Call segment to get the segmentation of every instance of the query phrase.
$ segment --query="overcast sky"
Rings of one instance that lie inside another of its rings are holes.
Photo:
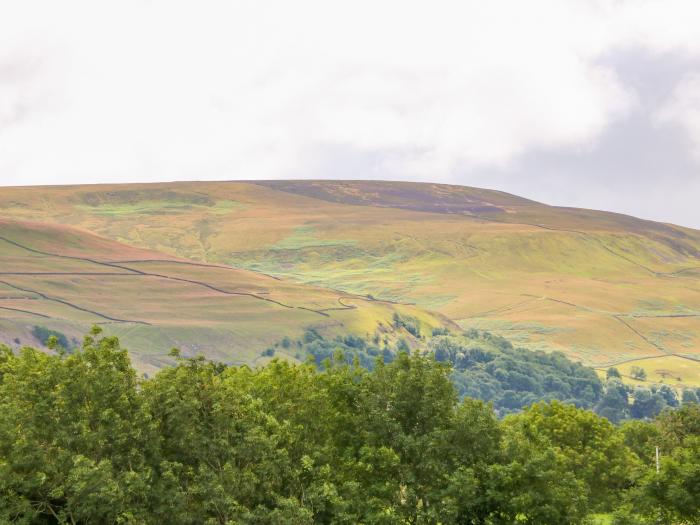
[[[358,178],[436,181],[500,189],[553,204],[605,209],[700,228],[700,1],[628,1],[382,1],[285,0],[275,1],[63,1],[0,0],[0,185],[290,178]]]

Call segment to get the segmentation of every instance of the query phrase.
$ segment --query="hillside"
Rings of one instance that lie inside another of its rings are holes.
[[[281,278],[284,282],[323,288],[337,302],[338,291],[404,303],[439,312],[465,328],[485,329],[531,349],[559,350],[587,364],[603,368],[612,365],[648,364],[647,373],[654,380],[700,382],[696,360],[700,358],[700,231],[604,212],[554,207],[495,191],[435,184],[356,181],[273,181],[265,182],[176,183],[143,185],[114,185],[3,189],[0,195],[0,215],[9,218],[75,226],[129,246],[156,251],[193,261],[227,265]],[[211,273],[199,267],[200,277]]]
[[[310,327],[325,335],[354,334],[363,337],[377,333],[392,340],[396,337],[411,339],[411,335],[391,325],[395,313],[417,319],[427,328],[443,325],[443,321],[414,307],[370,300],[355,295],[281,281],[269,276],[219,265],[202,264],[156,252],[131,247],[70,227],[0,220],[0,342],[13,346],[41,344],[42,334],[61,334],[69,346],[77,346],[77,341],[94,324],[102,325],[109,335],[118,335],[131,351],[136,364],[141,371],[150,371],[172,361],[168,354],[170,348],[179,347],[185,355],[205,354],[210,358],[236,363],[250,363],[270,360],[260,354],[286,336],[299,337]],[[293,358],[293,351],[282,348],[278,351]]]

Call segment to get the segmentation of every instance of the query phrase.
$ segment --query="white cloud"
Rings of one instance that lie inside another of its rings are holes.
[[[379,159],[379,174],[448,180],[461,171],[486,166],[505,166],[528,150],[591,145],[613,120],[635,108],[635,94],[624,87],[612,69],[601,66],[598,58],[615,46],[647,43],[658,50],[682,48],[691,53],[696,39],[688,12],[697,8],[690,2],[675,17],[661,8],[670,2],[454,1],[209,1],[35,2],[4,2],[0,8],[0,184],[230,178],[278,178],[308,173],[329,150],[343,150]]]
[[[664,106],[659,109],[655,116],[659,123],[666,123],[680,126],[686,133],[693,147],[692,152],[696,160],[700,162],[700,73],[693,73],[685,76],[675,89]]]
[[[612,6],[613,22],[618,41],[632,43],[643,46],[655,53],[663,54],[671,52],[693,54],[700,53],[700,36],[698,32],[698,20],[700,20],[700,3],[694,0],[624,0],[620,1],[612,0],[608,7]]]
[[[3,63],[16,64],[24,55],[40,62],[40,71],[18,89],[3,77],[0,141],[2,172],[11,182],[53,182],[113,179],[225,177],[278,177],[302,171],[326,145],[365,152],[392,151],[402,170],[448,175],[458,164],[502,164],[528,148],[593,140],[611,117],[626,108],[630,99],[612,73],[595,66],[580,33],[560,27],[573,13],[558,8],[556,3],[498,3],[314,2],[208,2],[195,4],[171,2],[69,3],[30,2],[3,6]]]

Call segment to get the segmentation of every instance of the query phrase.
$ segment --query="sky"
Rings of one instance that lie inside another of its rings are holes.
[[[138,1],[0,0],[0,185],[75,184],[79,183],[306,178],[430,181],[498,189],[551,204],[609,210],[700,229],[700,2],[693,0],[412,1],[374,0]]]

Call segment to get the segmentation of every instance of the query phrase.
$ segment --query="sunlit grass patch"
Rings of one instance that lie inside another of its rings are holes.
[[[332,246],[344,245],[349,246],[356,244],[354,240],[330,239],[324,239],[317,236],[315,228],[307,225],[295,228],[292,235],[274,244],[270,249],[277,250],[293,250],[311,247]]]
[[[192,209],[194,205],[182,202],[152,201],[140,201],[134,203],[112,204],[101,204],[97,206],[83,205],[78,205],[77,207],[93,214],[108,216],[143,215],[168,214],[175,213],[183,213]]]
[[[159,215],[182,214],[194,211],[204,211],[219,215],[226,214],[243,209],[244,205],[236,201],[225,200],[217,201],[211,205],[175,200],[171,201],[165,200],[142,200],[134,202],[110,203],[103,203],[95,205],[77,204],[76,208],[86,211],[92,214],[113,217],[137,215]]]
[[[695,361],[675,356],[664,356],[657,358],[635,360],[615,366],[623,376],[624,381],[632,385],[641,385],[651,383],[662,383],[671,385],[675,387],[691,386],[695,387],[700,385],[700,361]],[[632,367],[641,367],[645,372],[647,377],[645,381],[637,381],[632,378]]]

